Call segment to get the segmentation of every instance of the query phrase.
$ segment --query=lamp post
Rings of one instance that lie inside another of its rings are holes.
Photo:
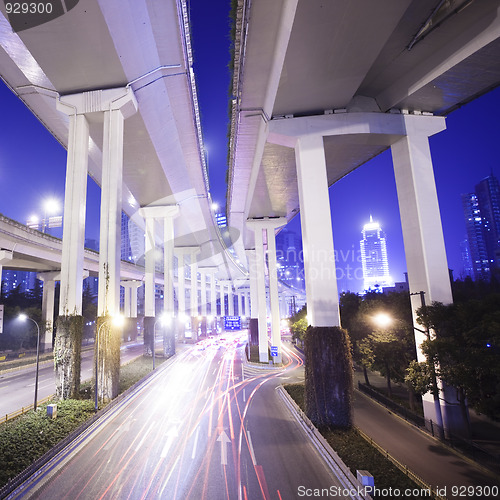
[[[21,321],[31,320],[35,325],[37,329],[37,342],[36,365],[35,386],[34,401],[34,411],[36,411],[37,407],[38,382],[39,374],[39,355],[40,335],[40,331],[38,323],[34,320],[22,312],[18,317]]]
[[[109,324],[111,321],[114,325],[119,326],[123,324],[123,316],[117,315],[108,320],[104,320],[99,326],[96,333],[95,344],[96,349],[95,352],[95,412],[99,411],[98,410],[98,372],[99,350],[99,336],[100,332],[104,325]]]

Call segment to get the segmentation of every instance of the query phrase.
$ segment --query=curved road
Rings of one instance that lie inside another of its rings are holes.
[[[214,500],[231,499],[285,499],[298,498],[300,489],[342,487],[305,436],[303,431],[276,394],[275,387],[292,378],[302,365],[300,358],[288,351],[288,365],[282,369],[260,369],[243,363],[243,343],[236,337],[229,337],[225,340],[208,340],[185,349],[167,362],[140,388],[102,418],[75,442],[51,461],[9,498],[149,499],[158,498],[173,500],[204,499]]]

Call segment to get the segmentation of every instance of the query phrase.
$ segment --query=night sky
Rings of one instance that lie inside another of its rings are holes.
[[[447,119],[447,130],[431,138],[431,146],[449,266],[454,272],[455,277],[459,277],[462,271],[460,244],[465,237],[465,231],[460,194],[473,191],[475,184],[492,172],[499,177],[500,123],[497,117],[500,101],[500,89],[496,89],[449,115]],[[42,203],[46,197],[58,197],[63,203],[66,152],[10,90],[0,83],[0,187],[0,213],[24,223],[34,212],[43,217]],[[337,183],[330,190],[335,248],[338,254],[339,290],[360,291],[362,284],[360,279],[359,244],[363,224],[368,222],[370,215],[381,224],[387,238],[390,274],[397,281],[403,281],[406,269],[395,185],[390,151],[386,151]],[[230,75],[228,67],[229,57],[229,0],[206,1],[191,0],[191,24],[194,55],[194,66],[200,104],[204,139],[208,155],[212,198],[222,206],[225,202],[225,178],[227,150],[228,94]],[[87,237],[98,239],[100,189],[90,180],[88,187]],[[300,231],[299,216],[289,226],[296,231]]]

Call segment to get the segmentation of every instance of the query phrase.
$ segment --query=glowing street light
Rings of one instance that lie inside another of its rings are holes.
[[[388,314],[383,312],[380,312],[373,316],[373,320],[376,325],[381,328],[387,328],[393,322],[393,318]]]
[[[95,343],[96,348],[95,355],[95,412],[99,411],[98,410],[98,372],[99,350],[99,338],[100,332],[104,325],[111,323],[115,326],[119,327],[124,324],[124,317],[121,315],[116,315],[102,322],[97,330],[96,334]]]
[[[38,381],[39,375],[39,355],[40,335],[40,331],[38,323],[34,320],[22,312],[18,317],[20,321],[24,322],[28,320],[33,322],[37,328],[37,342],[36,365],[35,385],[34,402],[34,409],[36,412],[37,406]]]

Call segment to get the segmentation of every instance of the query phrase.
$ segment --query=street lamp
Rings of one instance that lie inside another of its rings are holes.
[[[56,213],[60,211],[60,204],[58,200],[54,198],[47,198],[43,204],[44,214],[44,218],[42,222],[42,231],[44,234],[50,226],[51,222],[51,215],[55,215]]]
[[[372,318],[374,322],[378,327],[383,328],[387,328],[393,322],[393,318],[388,314],[383,312],[379,312]]]
[[[99,350],[99,338],[100,332],[104,325],[111,323],[116,326],[122,326],[125,318],[121,315],[117,315],[103,321],[99,326],[96,333],[95,344],[96,349],[95,352],[95,412],[99,411],[98,410],[98,372]]]
[[[37,328],[37,342],[36,365],[35,388],[34,399],[34,411],[36,411],[37,407],[38,380],[39,376],[39,355],[40,335],[40,331],[38,323],[34,320],[23,313],[18,315],[18,319],[24,322],[27,320],[29,320],[33,322]]]

